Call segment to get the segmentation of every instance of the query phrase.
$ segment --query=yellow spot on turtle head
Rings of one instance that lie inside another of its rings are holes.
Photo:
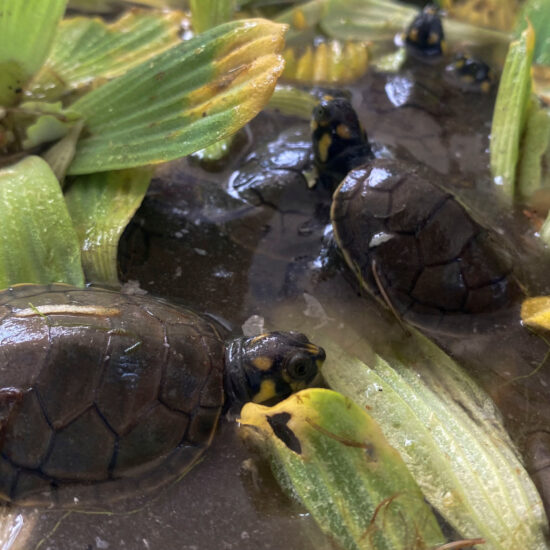
[[[296,10],[293,15],[292,20],[292,25],[298,30],[304,30],[308,27],[306,18],[302,10]]]
[[[490,91],[491,87],[491,82],[488,80],[484,80],[486,81],[483,81],[480,87],[482,92],[484,93],[488,93]]]
[[[341,123],[337,126],[336,131],[337,134],[340,138],[348,140],[351,139],[351,132],[350,127],[343,123]]]
[[[465,61],[463,59],[459,59],[461,60],[457,60],[454,64],[454,66],[456,69],[460,69],[465,65]]]
[[[431,32],[429,35],[428,40],[428,44],[433,45],[437,44],[440,40],[440,36],[439,34],[435,32]]]
[[[320,160],[324,163],[328,160],[328,151],[332,142],[332,138],[329,132],[324,133],[318,143],[319,155]]]
[[[461,80],[465,83],[468,84],[472,84],[474,81],[474,77],[471,75],[467,75],[469,74],[462,76]]]
[[[263,339],[268,335],[264,333],[252,338],[252,341],[251,339],[250,344],[254,344]]]
[[[265,356],[261,356],[256,358],[251,363],[258,369],[262,371],[269,371],[272,366],[273,362],[271,358]]]
[[[418,40],[418,29],[414,28],[413,28],[409,31],[408,35],[408,39],[413,42],[417,42]]]
[[[253,402],[257,403],[261,403],[270,399],[276,396],[277,394],[274,381],[270,379],[266,379],[261,382],[260,388],[257,394],[253,398]]]
[[[318,124],[317,121],[313,120],[312,119],[310,126],[311,126],[311,130],[314,131],[318,128]]]

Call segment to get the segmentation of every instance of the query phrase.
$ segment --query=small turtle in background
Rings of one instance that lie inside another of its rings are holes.
[[[445,37],[439,9],[432,5],[428,5],[414,19],[407,29],[404,37],[404,41],[407,51],[420,58],[437,58],[444,54],[446,50]]]
[[[495,74],[488,64],[480,60],[463,53],[459,53],[450,64],[445,67],[445,76],[450,82],[466,92],[478,92],[489,93],[493,86],[495,79]]]
[[[254,337],[226,340],[221,327],[204,315],[148,296],[132,296],[95,288],[80,289],[57,283],[49,286],[21,285],[0,292],[0,500],[26,505],[85,506],[105,504],[159,487],[187,473],[210,444],[223,407],[280,399],[311,384],[325,357],[324,351],[298,332],[271,332]]]
[[[313,137],[316,166],[323,176],[338,186],[333,194],[331,215],[334,237],[347,263],[363,287],[384,302],[400,318],[431,331],[455,332],[476,331],[492,325],[503,310],[517,308],[522,291],[513,273],[513,263],[497,236],[473,218],[460,202],[439,184],[436,173],[417,163],[395,159],[374,158],[353,108],[346,99],[324,99],[313,112]],[[346,155],[345,145],[348,134],[352,134],[350,154]],[[338,117],[345,112],[345,118],[327,121],[327,116]],[[342,125],[351,130],[333,132]],[[338,175],[347,171],[347,175],[339,183]],[[334,159],[330,157],[332,150],[337,153]]]

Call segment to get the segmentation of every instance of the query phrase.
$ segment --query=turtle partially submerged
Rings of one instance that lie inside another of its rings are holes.
[[[273,332],[250,338],[238,338],[225,343],[221,328],[207,317],[150,297],[126,295],[101,289],[80,289],[58,284],[49,286],[23,285],[0,292],[0,499],[27,505],[65,505],[105,503],[162,485],[187,471],[210,444],[223,405],[282,398],[312,382],[324,358],[324,350],[310,343],[304,335],[294,332]]]
[[[494,313],[517,307],[522,291],[514,276],[512,260],[494,234],[475,220],[455,197],[439,185],[434,172],[419,164],[395,159],[373,159],[367,147],[363,164],[355,168],[340,182],[332,182],[337,187],[333,196],[331,216],[335,239],[347,262],[364,288],[384,301],[399,317],[428,330],[456,332],[481,330],[495,321]],[[363,134],[351,104],[344,99],[325,99],[313,112],[314,141],[323,140],[325,150],[339,150],[339,158],[345,160],[345,142],[351,141],[350,153],[353,165],[357,165],[357,141]],[[330,155],[319,156],[319,146],[314,146],[317,167],[322,173],[331,161]],[[320,125],[318,121],[333,120],[332,124]],[[346,122],[355,118],[353,125]]]

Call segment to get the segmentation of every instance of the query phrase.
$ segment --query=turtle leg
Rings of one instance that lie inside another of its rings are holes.
[[[0,389],[0,448],[2,446],[7,426],[9,422],[12,411],[17,404],[21,402],[24,392],[18,389],[9,387]]]

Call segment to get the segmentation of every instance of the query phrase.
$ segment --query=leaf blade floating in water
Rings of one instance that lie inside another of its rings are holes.
[[[332,342],[322,342],[329,358],[323,366],[323,374],[330,387],[346,395],[358,404],[369,408],[369,413],[380,425],[387,439],[400,453],[429,501],[455,530],[466,538],[482,537],[486,541],[483,548],[497,550],[514,550],[518,548],[547,549],[545,538],[548,526],[541,500],[502,424],[500,416],[490,398],[437,346],[416,332],[414,346],[407,350],[394,350],[389,359],[391,365],[375,353],[368,365],[346,353]]]
[[[248,439],[268,456],[275,474],[283,487],[301,500],[324,531],[337,540],[345,549],[398,550],[405,548],[430,548],[442,543],[444,539],[433,513],[426,504],[418,487],[397,452],[388,444],[376,423],[359,407],[343,396],[330,390],[315,388],[298,392],[272,408],[249,403],[242,409],[240,422]]]

